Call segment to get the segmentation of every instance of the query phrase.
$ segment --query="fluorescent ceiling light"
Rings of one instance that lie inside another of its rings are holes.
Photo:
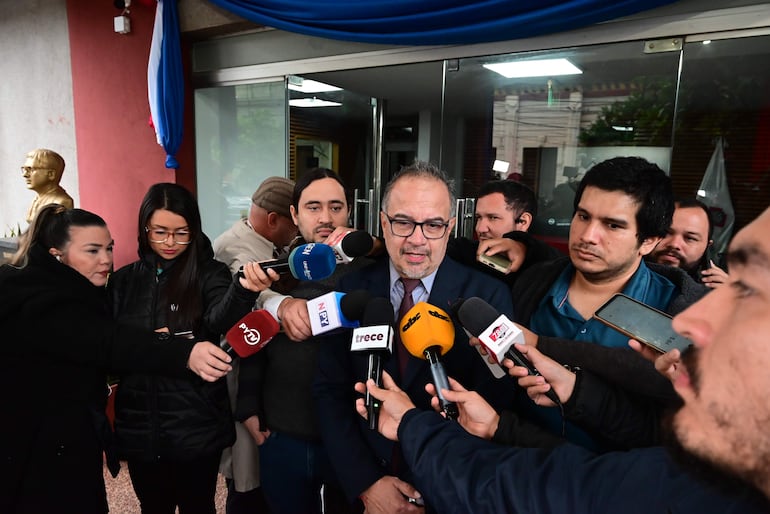
[[[340,91],[342,88],[337,87],[314,80],[304,79],[300,77],[294,77],[289,79],[288,89],[295,91],[311,94],[323,92]]]
[[[507,78],[540,77],[546,77],[564,75],[582,74],[582,71],[565,58],[560,58],[556,59],[530,60],[484,64],[483,67],[502,75]]]
[[[493,171],[504,173],[507,173],[510,165],[510,163],[506,161],[500,160],[495,160],[492,167]]]
[[[329,101],[316,98],[304,98],[300,99],[291,99],[288,104],[293,107],[332,107],[341,106],[342,104],[338,102]]]

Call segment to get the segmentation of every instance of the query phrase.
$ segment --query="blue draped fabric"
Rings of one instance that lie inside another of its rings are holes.
[[[415,45],[466,44],[526,38],[544,34],[566,31],[665,5],[676,1],[672,0],[475,0],[210,0],[213,4],[253,22],[283,30],[319,37],[369,43]]]
[[[368,43],[414,45],[467,44],[517,39],[570,30],[668,4],[676,0],[434,0],[209,0],[214,4],[255,23],[283,30],[319,37]],[[156,100],[150,95],[158,140],[167,153],[166,167],[179,168],[175,156],[182,138],[184,91],[176,0],[158,0],[162,11],[162,32],[157,79],[150,75],[157,88]]]

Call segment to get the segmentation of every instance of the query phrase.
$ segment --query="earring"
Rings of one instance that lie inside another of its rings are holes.
[[[55,255],[55,259],[59,262],[61,262],[61,255]]]

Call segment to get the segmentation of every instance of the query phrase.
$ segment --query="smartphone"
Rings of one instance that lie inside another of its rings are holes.
[[[683,352],[692,343],[688,340],[676,333],[672,327],[671,322],[672,318],[667,314],[623,294],[617,294],[595,312],[594,318],[628,336],[662,353],[676,348]]]
[[[478,261],[493,269],[502,273],[506,273],[511,263],[511,261],[499,255],[482,255],[477,256]]]

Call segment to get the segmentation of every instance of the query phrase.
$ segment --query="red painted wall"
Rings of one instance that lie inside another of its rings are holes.
[[[134,1],[130,11],[131,33],[124,35],[113,32],[113,18],[121,13],[110,1],[67,0],[67,7],[73,83],[73,96],[76,131],[80,206],[105,217],[115,241],[115,267],[119,267],[136,259],[137,215],[141,200],[149,186],[157,182],[177,182],[193,190],[195,182],[193,138],[192,93],[187,90],[184,141],[177,156],[181,168],[177,172],[165,168],[165,152],[156,142],[153,129],[148,125],[149,111],[147,96],[147,64],[154,20],[155,9]],[[183,60],[189,61],[189,52],[183,45]]]

